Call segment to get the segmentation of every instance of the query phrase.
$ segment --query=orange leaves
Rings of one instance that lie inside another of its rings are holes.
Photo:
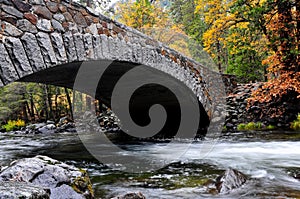
[[[271,118],[276,119],[273,121],[279,121],[286,117],[285,116],[293,114],[287,107],[290,106],[296,106],[296,107],[300,105],[300,72],[282,72],[279,78],[273,79],[266,83],[260,88],[254,92],[252,97],[248,99],[248,110],[251,110],[250,107],[255,106],[260,106],[262,111],[257,115],[253,115],[257,118]],[[298,109],[295,113],[299,112],[299,107]]]
[[[253,93],[253,97],[249,99],[250,105],[255,102],[257,101],[260,103],[264,103],[278,100],[284,96],[290,94],[290,93],[294,93],[299,100],[300,96],[300,72],[287,72],[281,71],[280,77],[278,77],[267,82],[259,89]]]

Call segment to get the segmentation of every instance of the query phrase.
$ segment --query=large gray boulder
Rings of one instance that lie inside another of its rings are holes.
[[[217,189],[219,193],[227,193],[236,188],[240,187],[247,181],[248,177],[244,174],[237,170],[229,168],[230,169],[228,169],[216,179],[216,183],[215,184]]]
[[[10,181],[13,188],[14,186],[14,181],[18,187],[20,182],[27,183],[26,186],[32,185],[32,187],[43,189],[49,189],[51,194],[50,193],[50,198],[56,199],[61,198],[67,199],[68,198],[76,199],[93,198],[93,192],[91,183],[87,173],[85,171],[50,158],[45,156],[37,156],[33,158],[26,158],[12,162],[10,166],[2,170],[0,174],[0,182],[5,183]],[[19,197],[23,195],[16,195],[15,195],[15,197]],[[20,194],[23,192],[18,192]]]
[[[17,198],[28,199],[36,199],[34,198],[43,199],[49,199],[50,197],[50,189],[45,188],[38,186],[30,184],[32,183],[20,182],[13,182],[7,181],[9,182],[0,182],[0,198],[3,199],[13,199]]]

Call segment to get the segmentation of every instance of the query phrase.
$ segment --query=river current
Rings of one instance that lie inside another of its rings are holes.
[[[296,174],[300,176],[300,136],[294,133],[280,132],[271,133],[263,132],[253,132],[249,133],[238,133],[220,137],[211,148],[212,140],[194,142],[188,149],[185,154],[170,164],[156,171],[139,173],[127,173],[113,167],[117,166],[122,169],[122,165],[111,165],[103,164],[90,155],[81,142],[77,134],[23,135],[0,134],[0,165],[5,166],[14,160],[26,157],[32,157],[36,155],[46,155],[52,158],[60,160],[72,165],[88,170],[95,190],[96,198],[108,198],[129,192],[142,192],[148,198],[161,198],[165,199],[184,198],[300,198],[300,180],[295,178]],[[209,186],[207,182],[213,180],[226,169],[230,167],[236,169],[244,173],[251,178],[241,187],[227,194],[216,194]],[[164,143],[132,143],[126,146],[127,150],[139,148],[140,153],[137,155],[146,156],[155,152],[157,156],[163,156],[166,154],[158,154],[159,149]],[[186,144],[186,141],[178,141],[169,144],[168,150],[175,150]],[[210,150],[205,155],[201,154],[201,150],[206,144],[210,146]],[[116,154],[106,154],[113,157]]]

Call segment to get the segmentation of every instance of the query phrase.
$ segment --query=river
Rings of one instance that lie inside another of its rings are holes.
[[[286,132],[277,132],[273,133],[263,132],[251,132],[249,133],[239,133],[222,136],[214,145],[211,151],[204,157],[200,158],[199,150],[206,142],[197,142],[193,143],[184,155],[179,159],[159,170],[153,172],[135,173],[127,173],[119,170],[113,169],[107,165],[100,163],[90,155],[81,142],[77,134],[24,135],[18,135],[0,134],[0,165],[7,165],[12,161],[20,158],[31,157],[37,155],[45,155],[88,170],[95,190],[96,198],[109,198],[121,194],[140,191],[148,198],[160,198],[164,199],[185,198],[300,198],[300,180],[295,179],[293,175],[300,174],[300,135]],[[228,194],[214,194],[213,189],[210,189],[205,185],[208,179],[214,179],[226,169],[230,167],[236,169],[248,175],[251,179],[241,187]],[[156,148],[160,147],[161,143],[141,143],[137,144],[131,144],[126,146],[128,150],[138,147],[146,153],[140,152],[141,156],[151,153],[153,151],[157,152]],[[183,142],[172,142],[168,150],[174,150],[187,143]]]

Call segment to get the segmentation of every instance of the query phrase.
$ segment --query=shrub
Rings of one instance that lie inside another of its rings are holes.
[[[238,131],[245,130],[246,124],[240,123],[242,124],[238,124],[237,129]]]
[[[262,129],[262,123],[261,122],[257,122],[256,124],[255,122],[255,129],[260,129],[258,130]]]
[[[237,130],[239,131],[248,130],[262,130],[262,128],[263,124],[260,122],[255,123],[253,122],[249,122],[251,123],[244,124],[242,123],[237,126]]]
[[[300,131],[300,112],[297,117],[297,119],[292,122],[290,127],[292,127],[290,128],[296,131]]]
[[[265,129],[270,130],[274,130],[276,127],[272,125],[269,125],[265,127],[267,128]]]
[[[253,122],[251,122],[247,124],[245,128],[247,130],[255,130],[256,128],[256,124]]]
[[[18,130],[25,126],[25,122],[23,120],[17,119],[19,120],[9,120],[8,123],[2,126],[2,129],[5,129],[6,133],[7,132],[15,130]]]

